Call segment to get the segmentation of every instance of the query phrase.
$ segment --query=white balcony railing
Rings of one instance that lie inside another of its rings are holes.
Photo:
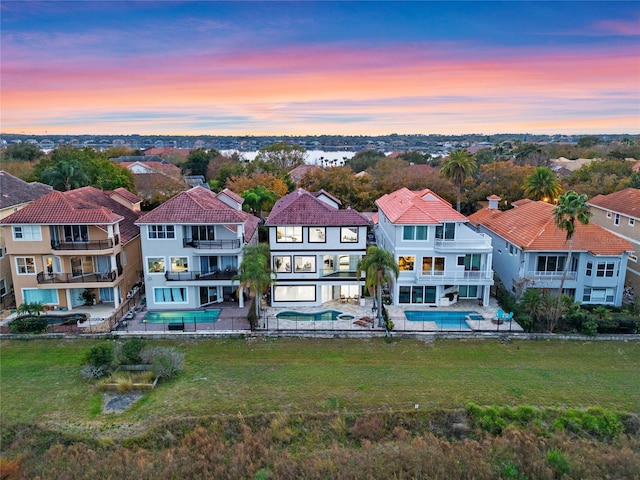
[[[416,277],[419,282],[439,282],[462,281],[489,281],[493,279],[493,270],[489,269],[488,270],[478,271],[444,270],[446,271],[417,272]]]
[[[540,281],[560,281],[562,278],[563,272],[551,271],[528,271],[526,274],[527,278],[533,278]],[[566,273],[566,280],[577,280],[577,271],[570,271]]]
[[[483,249],[491,248],[491,237],[485,234],[478,234],[478,238],[468,239],[454,239],[450,240],[446,239],[434,239],[434,248],[437,250],[466,250]]]

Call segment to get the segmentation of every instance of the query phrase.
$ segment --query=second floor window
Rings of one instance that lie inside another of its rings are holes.
[[[413,256],[400,256],[398,260],[398,264],[400,272],[401,271],[410,271],[414,269],[415,257]]]
[[[436,226],[436,239],[447,240],[455,240],[455,223],[443,223],[445,224]]]
[[[277,242],[302,243],[302,226],[280,226],[276,228],[276,238]]]
[[[65,239],[65,242],[73,243],[78,242],[88,242],[88,230],[86,225],[66,225],[63,227]]]
[[[427,240],[427,225],[418,225],[416,226],[403,226],[403,240]]]
[[[208,241],[215,241],[215,227],[212,225],[195,225],[190,227],[190,231],[191,239],[195,240]]]
[[[175,239],[175,229],[173,225],[149,225],[148,230],[148,239]]]
[[[17,257],[16,262],[17,274],[35,274],[36,272],[35,261],[35,257]]]
[[[171,257],[171,272],[187,272],[188,270],[188,258],[186,257]]]
[[[598,277],[613,277],[615,270],[615,263],[611,262],[602,262],[597,264],[596,275]]]
[[[165,273],[165,261],[164,257],[148,257],[147,260],[148,273]]]
[[[14,240],[37,241],[41,241],[42,239],[40,225],[23,225],[19,226],[13,226],[13,236]]]
[[[325,227],[309,227],[309,243],[324,243],[326,240],[326,231]]]
[[[566,258],[563,256],[539,256],[537,260],[537,267],[536,271],[541,272],[562,272],[564,268]]]
[[[358,243],[358,229],[355,227],[341,227],[341,242],[346,243]]]

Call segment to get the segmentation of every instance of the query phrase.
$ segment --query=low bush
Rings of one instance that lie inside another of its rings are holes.
[[[120,364],[129,365],[141,363],[140,353],[146,345],[146,341],[141,338],[132,338],[125,340],[120,350]]]
[[[112,365],[115,359],[114,352],[114,348],[113,343],[103,342],[92,347],[87,354],[86,359],[89,364],[95,367],[101,367],[108,371]]]
[[[47,319],[39,316],[31,315],[24,316],[21,316],[9,321],[7,325],[11,333],[18,334],[22,334],[27,333],[32,334],[43,333],[47,331],[48,327],[48,323]]]
[[[160,378],[169,378],[174,376],[182,369],[184,361],[184,354],[172,348],[162,347],[147,347],[140,352],[140,357],[143,363],[153,365],[153,372]]]

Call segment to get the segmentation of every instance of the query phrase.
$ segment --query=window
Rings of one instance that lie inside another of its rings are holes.
[[[635,224],[635,219],[633,218],[629,218],[628,221],[628,225],[633,227]]]
[[[638,259],[637,255],[633,254],[634,253],[629,253],[628,255],[628,259],[631,261],[636,262],[638,261]]]
[[[154,288],[154,299],[155,303],[188,303],[187,298],[187,293],[186,288]]]
[[[612,217],[612,213],[611,212],[607,212],[606,214],[606,218],[609,219],[613,218]]]
[[[5,249],[4,247],[0,247],[0,258],[2,258],[5,254]]]
[[[6,295],[7,293],[6,283],[5,279],[0,279],[0,297],[2,297]]]
[[[341,227],[341,242],[346,243],[358,243],[358,229],[355,227]]]
[[[148,239],[175,239],[175,229],[173,225],[148,225]]]
[[[16,260],[17,274],[35,274],[36,272],[35,261],[35,257],[17,257]]]
[[[79,243],[88,241],[88,230],[86,225],[64,225],[63,228],[65,238],[65,242],[70,243]]]
[[[188,270],[188,258],[186,257],[171,257],[171,272],[175,273],[178,272],[187,272]]]
[[[274,256],[274,269],[277,272],[287,273],[291,273],[291,256]]]
[[[614,301],[614,288],[595,288],[585,287],[583,294],[583,302],[600,303],[610,303]]]
[[[324,243],[326,240],[326,231],[325,227],[310,227],[308,231],[309,235],[309,243]]]
[[[217,301],[218,297],[218,287],[212,286],[214,287],[200,287],[199,289],[200,301],[200,305],[204,305],[212,303]]]
[[[586,267],[586,276],[592,276],[593,264],[592,262],[587,262]]]
[[[54,289],[23,289],[23,299],[24,303],[59,304],[58,295],[58,290]]]
[[[187,236],[189,233],[192,240],[209,241],[215,240],[215,229],[214,225],[195,225],[193,226],[187,227]]]
[[[280,226],[276,228],[276,242],[298,243],[302,243],[302,226]]]
[[[316,297],[315,286],[287,286],[279,285],[274,287],[273,300],[277,302],[290,301],[315,301]]]
[[[563,272],[566,258],[563,256],[539,256],[537,259],[537,272]]]
[[[52,275],[56,273],[61,273],[62,269],[61,268],[61,262],[59,257],[50,255],[48,255],[43,257],[43,262],[45,273],[48,275]]]
[[[401,271],[410,271],[414,269],[415,257],[413,256],[400,256],[398,260],[398,264],[400,272]]]
[[[42,239],[40,225],[24,225],[20,226],[13,226],[13,236],[14,240],[31,241],[41,241]]]
[[[602,262],[597,264],[596,273],[596,277],[613,277],[615,269],[615,262]]]
[[[436,238],[438,239],[451,240],[455,239],[455,223],[443,223],[445,224],[436,226]]]
[[[478,298],[478,286],[476,285],[460,285],[459,288],[459,298]]]
[[[463,259],[463,263],[465,271],[476,271],[480,270],[482,259],[482,254],[467,254]]]
[[[294,263],[296,272],[316,272],[316,257],[312,256],[294,256]]]
[[[165,273],[165,257],[147,257],[147,267],[148,273]]]
[[[417,226],[403,226],[403,240],[427,240],[427,225],[419,225]]]
[[[619,226],[620,222],[620,214],[616,213],[614,217],[614,224],[615,226]]]
[[[422,262],[422,275],[443,275],[445,268],[445,257],[423,257]]]

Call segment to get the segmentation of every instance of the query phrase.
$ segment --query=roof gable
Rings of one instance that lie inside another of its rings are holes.
[[[466,217],[452,208],[450,204],[432,191],[428,189],[415,192],[406,188],[405,187],[377,199],[376,204],[389,221],[394,224],[440,224],[444,222],[459,221],[467,221]]]
[[[598,195],[587,202],[588,205],[611,211],[617,213],[636,219],[640,219],[640,189],[631,188],[627,188],[607,195]]]

